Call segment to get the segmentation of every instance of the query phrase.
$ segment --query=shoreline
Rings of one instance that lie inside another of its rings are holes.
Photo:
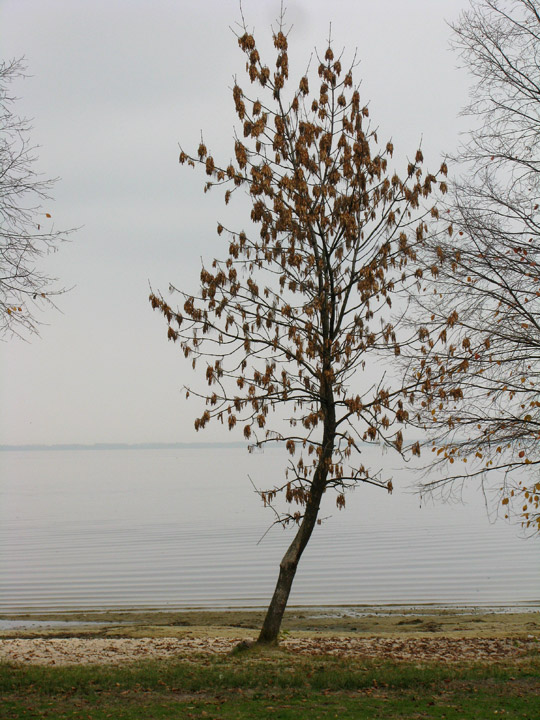
[[[486,608],[453,609],[425,606],[421,608],[388,608],[344,607],[289,608],[284,617],[280,642],[280,652],[311,655],[335,655],[340,657],[447,662],[473,661],[489,663],[520,659],[540,649],[540,609],[520,612],[486,612]],[[253,640],[258,636],[265,610],[191,610],[178,611],[105,611],[12,615],[0,614],[0,662],[28,665],[100,665],[131,663],[146,659],[164,661],[229,654],[240,642]]]
[[[509,602],[484,602],[478,603],[470,602],[450,603],[438,602],[415,602],[372,604],[335,603],[327,604],[318,603],[306,604],[288,604],[286,612],[323,612],[352,615],[373,614],[383,615],[388,614],[407,614],[413,612],[421,614],[428,612],[450,612],[455,614],[476,612],[493,613],[524,612],[540,612],[540,599],[536,600]],[[268,605],[252,604],[208,605],[207,604],[179,605],[168,604],[164,606],[156,605],[126,606],[87,606],[57,607],[44,605],[38,606],[24,606],[0,609],[0,619],[27,617],[47,617],[70,616],[75,617],[86,615],[101,616],[105,614],[132,614],[195,613],[222,613],[265,612]]]
[[[375,636],[386,637],[426,636],[463,637],[540,637],[540,605],[475,607],[424,606],[338,606],[290,607],[285,614],[282,629],[287,636],[310,637],[346,636],[361,637]],[[94,610],[73,610],[69,611],[0,613],[0,638],[44,637],[131,638],[151,637],[155,638],[192,636],[209,638],[239,636],[252,637],[260,628],[265,612],[264,608],[232,608],[212,610],[192,608],[173,610],[156,609]]]

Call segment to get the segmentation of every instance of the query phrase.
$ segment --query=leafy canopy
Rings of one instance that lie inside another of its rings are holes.
[[[289,79],[288,39],[282,19],[272,35],[276,57],[274,70],[263,63],[253,34],[243,25],[237,41],[247,60],[246,71],[253,89],[253,97],[235,81],[232,93],[241,132],[234,137],[234,158],[228,163],[217,162],[202,140],[196,153],[180,152],[180,163],[204,168],[208,178],[205,189],[223,185],[226,204],[236,190],[243,189],[251,198],[251,230],[234,231],[218,224],[217,233],[228,238],[228,252],[224,260],[215,259],[201,270],[199,293],[195,296],[171,286],[171,291],[184,301],[177,310],[160,294],[151,293],[151,304],[167,318],[169,339],[178,344],[194,368],[203,361],[208,390],[194,393],[206,400],[206,410],[194,421],[197,431],[218,420],[232,430],[238,426],[254,447],[277,441],[285,442],[290,458],[287,482],[262,495],[270,502],[278,490],[285,490],[287,501],[305,505],[315,471],[323,461],[325,483],[338,489],[337,506],[345,505],[343,489],[360,481],[393,487],[351,455],[361,452],[361,441],[381,441],[401,451],[403,446],[402,426],[409,419],[403,401],[408,389],[387,379],[379,358],[401,354],[397,323],[392,318],[392,298],[402,286],[415,281],[415,248],[427,232],[426,215],[438,216],[436,208],[425,209],[425,200],[439,182],[435,175],[423,172],[421,150],[407,164],[404,181],[390,167],[394,148],[392,142],[380,145],[353,77],[355,62],[345,69],[331,44],[293,87]],[[298,521],[303,516],[298,511],[286,518]]]

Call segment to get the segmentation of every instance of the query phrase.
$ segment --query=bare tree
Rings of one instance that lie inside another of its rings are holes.
[[[36,160],[36,148],[31,145],[29,137],[31,129],[28,121],[14,114],[13,107],[15,99],[10,93],[10,83],[16,78],[24,75],[24,63],[20,60],[0,63],[0,335],[36,333],[38,323],[36,315],[47,304],[51,304],[52,298],[63,290],[54,286],[56,279],[39,270],[39,259],[56,249],[67,236],[66,232],[57,231],[52,227],[51,214],[42,210],[41,203],[50,198],[49,194],[54,181],[40,178],[34,167]]]
[[[257,642],[275,643],[298,564],[317,522],[324,492],[335,489],[338,508],[345,507],[345,490],[366,482],[392,492],[392,480],[362,462],[363,442],[383,443],[401,452],[403,443],[402,427],[409,419],[403,405],[403,384],[387,378],[383,359],[400,354],[398,329],[391,321],[392,296],[414,273],[414,249],[427,228],[420,204],[438,183],[436,176],[423,172],[421,151],[407,167],[404,181],[388,167],[394,149],[391,142],[380,146],[352,74],[354,64],[345,70],[330,43],[314,69],[289,90],[288,42],[282,19],[273,37],[276,54],[275,72],[262,62],[253,34],[243,25],[237,40],[247,59],[246,72],[259,93],[251,99],[235,81],[233,96],[243,136],[234,138],[235,161],[220,165],[202,143],[193,155],[182,151],[179,162],[204,167],[209,178],[205,189],[226,185],[225,202],[241,187],[252,201],[251,230],[237,232],[218,225],[218,235],[228,235],[226,260],[215,260],[202,269],[200,291],[196,296],[171,288],[181,299],[179,309],[158,293],[150,296],[151,303],[168,321],[168,336],[194,365],[202,361],[208,390],[186,392],[204,398],[207,407],[194,426],[201,430],[214,421],[239,429],[255,447],[280,441],[291,456],[285,478],[260,494],[267,505],[281,492],[291,508],[279,521],[297,523],[297,531],[281,562],[278,581]]]
[[[453,236],[427,243],[427,268],[420,314],[429,320],[419,329],[423,355],[415,367],[416,377],[422,381],[421,412],[416,419],[432,433],[434,453],[446,467],[446,474],[432,486],[478,476],[498,490],[507,517],[515,513],[525,526],[540,531],[540,484],[538,480],[540,425],[538,388],[540,375],[540,3],[535,0],[476,0],[453,28],[456,47],[476,82],[472,90],[472,102],[464,111],[475,124],[457,160],[464,164],[463,176],[453,184],[453,203],[447,211],[455,226]]]

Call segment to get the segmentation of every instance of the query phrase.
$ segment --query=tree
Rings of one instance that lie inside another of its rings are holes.
[[[527,527],[540,531],[540,484],[538,480],[540,425],[538,386],[540,378],[540,131],[540,4],[535,0],[477,0],[453,28],[456,47],[476,80],[470,105],[463,111],[477,123],[457,159],[464,164],[463,176],[454,183],[452,204],[447,211],[453,221],[454,234],[427,244],[427,292],[420,304],[422,317],[432,319],[419,329],[423,355],[414,370],[423,387],[416,399],[421,401],[421,413],[415,418],[432,433],[434,451],[450,473],[432,482],[433,486],[476,477],[492,480],[508,517],[514,511]]]
[[[380,145],[353,78],[354,61],[345,71],[330,42],[314,73],[303,75],[289,92],[288,40],[282,17],[272,36],[277,55],[274,73],[262,62],[254,37],[243,22],[237,41],[247,58],[246,73],[260,94],[250,98],[235,81],[233,95],[243,137],[234,137],[235,161],[218,165],[202,140],[196,154],[180,153],[180,163],[204,167],[209,179],[205,188],[226,185],[225,202],[241,187],[251,199],[251,230],[236,232],[218,224],[217,232],[228,236],[228,256],[202,268],[200,292],[195,296],[172,287],[184,306],[175,310],[163,295],[152,293],[149,301],[168,321],[168,336],[196,366],[201,360],[209,389],[193,393],[206,400],[206,408],[194,425],[199,431],[215,420],[241,432],[257,448],[276,441],[285,445],[290,457],[284,481],[260,493],[267,505],[281,492],[291,507],[278,521],[297,523],[296,533],[280,564],[279,578],[257,642],[275,643],[298,564],[317,522],[321,501],[326,490],[336,490],[338,508],[345,507],[344,490],[368,482],[392,492],[392,481],[361,462],[362,442],[378,442],[403,450],[402,426],[407,422],[402,383],[389,380],[380,358],[400,354],[398,329],[390,320],[392,297],[413,274],[414,247],[426,231],[425,214],[419,206],[439,181],[423,171],[421,150],[408,165],[404,182],[389,167],[393,144]]]
[[[53,297],[63,291],[54,287],[55,279],[40,271],[37,266],[39,258],[55,250],[68,234],[53,229],[43,230],[42,225],[50,220],[51,215],[41,209],[41,202],[49,199],[49,193],[54,181],[40,178],[33,167],[36,161],[36,148],[31,145],[29,138],[31,128],[28,121],[14,114],[12,109],[14,98],[9,91],[9,85],[16,78],[24,75],[24,63],[20,60],[0,63],[0,335],[31,333],[37,332],[36,312],[45,304],[50,304]]]

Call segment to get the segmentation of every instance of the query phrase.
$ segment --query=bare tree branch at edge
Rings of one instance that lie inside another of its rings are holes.
[[[14,114],[12,109],[15,99],[10,93],[10,83],[16,78],[24,75],[25,66],[23,60],[13,60],[9,62],[0,62],[0,337],[12,335],[25,336],[29,333],[37,333],[39,323],[38,314],[45,306],[54,305],[53,298],[65,291],[55,285],[56,279],[39,270],[39,259],[57,250],[60,243],[66,240],[69,231],[56,231],[52,225],[51,213],[42,210],[42,203],[49,199],[54,180],[41,178],[34,168],[36,157],[36,148],[31,145],[29,137],[31,129],[28,121]]]
[[[424,249],[424,294],[416,295],[421,352],[413,363],[411,376],[422,383],[415,399],[417,411],[410,419],[430,432],[434,463],[442,469],[441,478],[432,481],[433,488],[475,478],[496,490],[505,516],[515,518],[532,532],[540,533],[540,482],[538,478],[540,427],[538,387],[540,379],[540,132],[540,3],[535,0],[476,0],[454,27],[454,44],[476,81],[471,94],[472,102],[463,112],[477,123],[456,160],[462,163],[463,175],[454,181],[446,216],[453,221],[453,237],[428,239]]]

